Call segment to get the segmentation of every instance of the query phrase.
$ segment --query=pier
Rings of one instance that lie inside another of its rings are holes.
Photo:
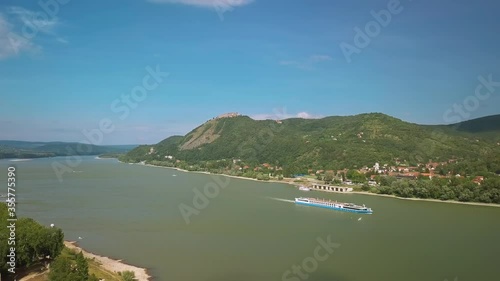
[[[334,186],[323,184],[313,184],[312,186],[313,190],[317,190],[334,192],[338,192],[343,193],[352,192],[353,190],[353,188],[347,187]]]

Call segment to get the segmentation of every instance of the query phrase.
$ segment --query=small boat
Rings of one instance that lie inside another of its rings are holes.
[[[329,200],[312,198],[305,198],[301,197],[299,198],[295,198],[295,203],[297,204],[311,206],[331,209],[340,211],[357,213],[368,214],[372,214],[373,212],[371,208],[367,208],[365,205],[361,206],[350,203],[343,203]]]
[[[304,191],[311,191],[311,189],[307,187],[303,186],[301,186],[300,185],[299,190]]]

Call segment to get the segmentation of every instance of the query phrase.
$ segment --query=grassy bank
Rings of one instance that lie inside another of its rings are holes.
[[[121,281],[123,280],[117,272],[113,272],[103,267],[103,264],[94,258],[92,259],[87,259],[89,268],[89,275],[95,274],[99,280],[114,281]],[[49,272],[46,268],[42,270],[43,265],[39,265],[32,268],[27,275],[19,280],[24,281],[49,281]],[[72,262],[76,262],[76,256],[77,252],[76,250],[65,247],[61,253],[61,256],[69,258]]]

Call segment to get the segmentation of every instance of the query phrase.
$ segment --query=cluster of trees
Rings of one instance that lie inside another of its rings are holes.
[[[0,241],[3,241],[0,244],[0,273],[7,275],[8,265],[8,254],[11,247],[15,247],[16,251],[16,266],[20,268],[29,266],[47,259],[51,259],[59,255],[64,246],[63,241],[64,235],[60,228],[54,228],[44,227],[32,219],[28,218],[19,218],[16,223],[16,234],[15,245],[9,245],[7,242],[10,235],[10,231],[6,226],[8,215],[7,204],[0,204]]]
[[[56,258],[52,263],[50,267],[49,280],[52,281],[98,281],[99,279],[93,274],[89,276],[89,267],[88,262],[85,258],[81,252],[77,254],[71,253],[68,255],[61,255]],[[71,255],[75,255],[72,257]]]
[[[424,198],[444,200],[452,200],[466,202],[470,202],[493,203],[500,204],[500,177],[492,177],[488,178],[480,185],[474,183],[469,180],[461,178],[455,178],[447,179],[435,178],[431,180],[398,180],[393,177],[382,177],[380,180],[380,187],[376,188],[371,188],[372,192],[383,194],[388,194],[406,198]]]
[[[71,250],[67,249],[53,261],[50,266],[49,281],[99,281],[99,278],[94,274],[89,274],[89,265],[88,261],[84,256],[82,252],[76,253]],[[121,280],[126,281],[136,281],[135,273],[130,271],[120,272]]]
[[[493,174],[500,175],[500,153],[489,153],[480,158],[475,159],[471,159],[467,161],[460,161],[457,163],[452,163],[445,165],[436,166],[436,170],[439,174],[444,175],[450,174],[455,175],[459,174],[466,176],[487,176]]]
[[[8,257],[11,247],[15,247],[16,270],[38,264],[46,265],[50,262],[50,266],[49,281],[96,281],[100,280],[94,274],[90,275],[88,261],[81,252],[77,254],[64,247],[64,235],[61,229],[57,228],[46,227],[29,218],[18,218],[15,224],[15,244],[9,244],[10,231],[7,226],[9,215],[8,209],[6,204],[0,203],[0,276],[12,276],[9,271],[10,265],[8,264],[10,257]],[[124,272],[120,274],[123,281],[136,281],[134,272]]]

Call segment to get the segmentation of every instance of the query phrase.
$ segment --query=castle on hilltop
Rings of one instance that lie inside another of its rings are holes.
[[[218,116],[213,119],[231,118],[236,117],[238,116],[240,116],[242,115],[236,112],[231,112],[233,113],[226,113]]]

